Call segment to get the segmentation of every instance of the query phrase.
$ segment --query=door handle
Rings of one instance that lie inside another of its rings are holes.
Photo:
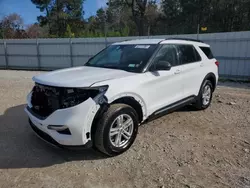
[[[176,74],[180,74],[181,72],[181,70],[177,70],[173,73]]]
[[[204,63],[202,63],[201,62],[200,67],[203,67],[204,65]]]

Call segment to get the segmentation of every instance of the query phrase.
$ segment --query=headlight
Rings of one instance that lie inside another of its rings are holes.
[[[101,87],[85,88],[65,88],[64,93],[62,97],[62,108],[67,108],[78,105],[79,104],[85,101],[90,98],[94,98],[98,96],[99,95],[104,95],[107,90],[108,90],[108,86],[99,86]]]

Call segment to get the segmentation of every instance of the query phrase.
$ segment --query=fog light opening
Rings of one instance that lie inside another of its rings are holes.
[[[71,135],[71,133],[68,127],[64,125],[50,125],[49,124],[48,129],[57,131],[59,134],[70,135]]]
[[[60,131],[56,131],[60,134],[69,135],[71,135],[71,133],[69,129],[67,127],[67,129]]]
[[[64,125],[48,125],[48,129],[58,131],[62,131],[66,129],[67,129],[69,128]]]

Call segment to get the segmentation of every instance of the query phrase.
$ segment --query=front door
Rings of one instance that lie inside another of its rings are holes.
[[[182,73],[182,67],[179,63],[176,46],[172,44],[166,44],[161,47],[156,56],[152,65],[160,61],[165,61],[169,62],[172,66],[170,70],[150,71],[146,73],[147,81],[145,84],[148,85],[144,88],[149,88],[147,92],[146,98],[146,102],[148,106],[148,114],[151,114],[160,109],[171,104],[180,100],[183,98],[183,94]]]

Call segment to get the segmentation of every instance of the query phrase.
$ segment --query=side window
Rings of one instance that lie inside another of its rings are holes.
[[[175,45],[170,45],[171,44],[167,45],[163,45],[162,47],[157,54],[155,58],[154,63],[156,63],[160,61],[166,61],[170,63],[172,65],[170,66],[175,66],[179,65],[177,55],[177,51]]]
[[[201,61],[201,58],[199,54],[194,47],[195,46],[189,45],[178,45],[178,47],[180,54],[180,59],[182,64],[185,64],[197,62]]]
[[[200,48],[205,54],[208,58],[209,59],[213,59],[214,57],[212,52],[210,48],[208,47],[200,47]]]

